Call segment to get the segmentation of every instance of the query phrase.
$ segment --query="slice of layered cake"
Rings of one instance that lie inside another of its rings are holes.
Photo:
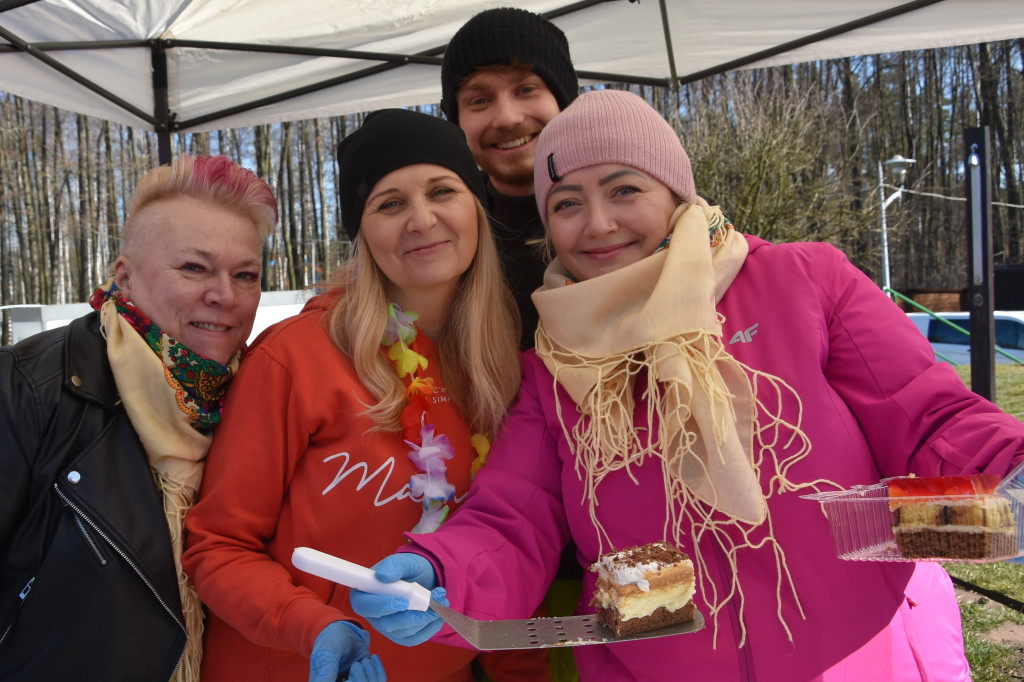
[[[997,476],[986,474],[942,477],[902,477],[888,480],[889,506],[893,513],[893,529],[897,547],[904,558],[994,559],[1011,557],[1017,555],[1016,528],[1009,500],[994,493],[999,481]]]
[[[694,619],[695,610],[693,600],[695,586],[693,565],[689,557],[671,545],[664,543],[652,543],[603,555],[590,569],[598,574],[597,588],[591,603],[599,607],[598,620],[610,628],[618,638]]]

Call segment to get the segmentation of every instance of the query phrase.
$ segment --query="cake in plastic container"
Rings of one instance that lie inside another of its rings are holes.
[[[844,559],[887,561],[922,560],[977,562],[1002,560],[1024,555],[1024,462],[1004,479],[988,474],[929,477],[906,476],[884,479],[877,484],[854,487],[848,490],[822,492],[801,496],[819,502],[830,526],[837,556]]]
[[[1011,508],[1011,500],[995,493],[1000,479],[992,475],[979,475],[929,478],[904,477],[887,480],[890,509],[893,513],[893,533],[900,555],[906,558],[940,558],[974,560],[1015,556],[1017,547],[1016,527]]]

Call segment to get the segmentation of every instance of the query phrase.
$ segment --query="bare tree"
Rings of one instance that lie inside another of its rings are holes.
[[[1024,261],[1024,144],[1019,103],[1024,93],[1024,39],[982,45],[866,56],[728,73],[674,89],[633,86],[675,126],[693,164],[698,192],[720,206],[739,229],[774,241],[825,240],[843,249],[857,267],[881,282],[879,162],[899,154],[917,159],[906,178],[901,199],[887,213],[892,280],[896,289],[958,289],[966,283],[966,243],[962,135],[965,126],[990,125],[993,145],[993,232],[997,263]],[[0,301],[3,305],[86,300],[116,254],[128,196],[142,174],[157,163],[155,135],[125,126],[91,119],[0,92]],[[270,183],[280,204],[280,219],[267,244],[263,265],[265,289],[295,289],[331,276],[351,248],[340,219],[336,157],[337,144],[362,123],[362,114],[173,136],[173,153],[223,154],[250,168]],[[883,192],[888,196],[899,188],[899,180],[885,177]],[[9,321],[5,313],[2,340],[9,340]],[[419,109],[438,116],[435,105]]]

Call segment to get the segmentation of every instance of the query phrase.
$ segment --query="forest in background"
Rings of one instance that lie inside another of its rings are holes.
[[[886,210],[892,283],[895,290],[960,289],[966,285],[967,247],[963,132],[967,127],[990,126],[994,263],[1024,263],[1024,128],[1021,123],[1024,94],[1024,39],[977,45],[874,55],[728,73],[685,85],[678,90],[613,84],[604,87],[629,88],[646,98],[674,124],[690,157],[698,192],[720,206],[739,230],[777,242],[808,240],[830,242],[845,251],[853,263],[877,282],[882,282],[878,164],[898,154],[917,161],[903,177],[904,194]],[[139,177],[158,163],[155,134],[0,93],[0,304],[85,302],[116,256],[126,200]],[[363,120],[361,114],[172,136],[173,154],[224,154],[257,172],[270,183],[280,203],[280,220],[266,248],[264,290],[298,289],[331,276],[347,253],[349,242],[340,224],[335,159],[336,144]],[[899,179],[888,175],[883,182],[886,197],[899,188]],[[436,105],[417,108],[438,115]],[[8,338],[6,312],[1,342]]]

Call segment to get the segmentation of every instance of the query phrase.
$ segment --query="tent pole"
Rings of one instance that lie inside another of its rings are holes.
[[[663,29],[670,72],[670,81],[673,94],[673,104],[670,122],[677,131],[679,130],[679,122],[681,102],[679,77],[677,73],[671,37],[671,30],[669,24],[668,12],[665,0],[659,0]]]
[[[993,315],[994,301],[993,262],[991,224],[991,176],[989,127],[966,128],[964,134],[969,236],[969,276],[968,280],[971,382],[972,391],[991,401],[995,400],[994,340],[995,336]]]
[[[722,63],[710,68],[688,74],[683,80],[687,84],[709,77],[745,67],[756,62],[776,56],[795,49],[885,21],[945,1],[943,0],[914,0],[903,5],[895,7],[837,26],[726,62]]]
[[[159,165],[169,165],[172,161],[170,134],[168,131],[164,130],[157,133],[158,161]]]
[[[53,58],[44,50],[27,42],[4,28],[0,25],[0,37],[7,41],[12,49],[19,51],[35,59],[77,83],[85,88],[146,122],[153,123],[149,114],[110,92],[89,79]],[[7,44],[0,47],[7,48]]]
[[[668,13],[665,0],[660,0],[660,8],[664,33],[672,87],[678,96],[680,86],[678,76],[676,69],[674,54],[671,37],[671,31],[669,25]]]
[[[158,161],[160,165],[166,165],[172,162],[171,137],[171,131],[172,117],[169,110],[166,48],[165,41],[158,39],[150,40],[151,50],[152,74],[154,101],[154,116],[156,120],[154,128],[157,134],[158,152]]]

